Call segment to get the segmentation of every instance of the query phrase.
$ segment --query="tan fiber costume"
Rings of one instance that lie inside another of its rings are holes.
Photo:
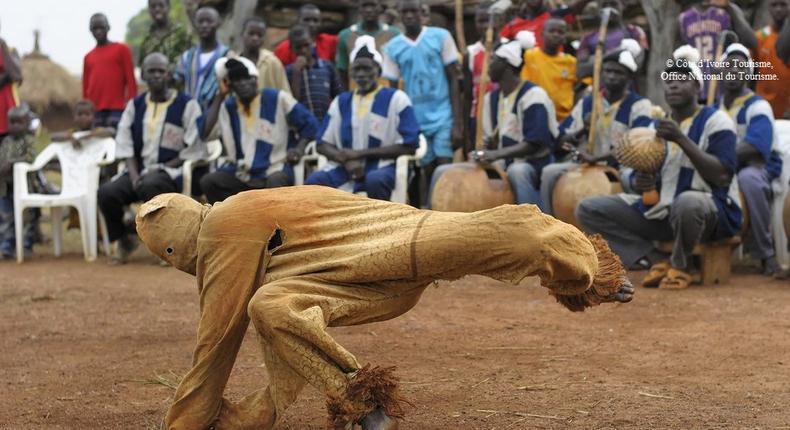
[[[244,192],[211,207],[177,194],[160,195],[143,205],[137,216],[137,230],[149,249],[176,267],[197,276],[201,313],[192,367],[181,383],[165,419],[169,429],[271,429],[307,382],[329,395],[330,427],[344,428],[379,407],[392,416],[401,416],[396,382],[386,369],[364,367],[326,332],[328,326],[345,326],[392,319],[414,307],[427,285],[438,279],[455,279],[472,273],[515,284],[528,276],[539,276],[543,286],[571,311],[605,302],[625,280],[623,266],[600,238],[590,239],[574,227],[542,214],[534,205],[508,206],[472,213],[447,213],[419,210],[405,205],[373,200],[326,187],[308,186]],[[224,399],[222,394],[250,319],[260,334],[269,385],[234,404]]]

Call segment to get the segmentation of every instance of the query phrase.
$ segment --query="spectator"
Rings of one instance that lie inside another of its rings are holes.
[[[314,173],[307,179],[306,184],[324,185],[336,188],[349,184],[349,192],[365,191],[370,198],[389,200],[395,184],[396,176],[394,159],[401,155],[414,153],[418,145],[419,127],[408,96],[400,90],[382,87],[377,83],[381,73],[381,55],[376,49],[376,42],[372,36],[363,35],[356,39],[357,45],[352,53],[353,60],[351,74],[357,86],[356,91],[343,93],[334,99],[318,135],[318,152],[326,156],[331,162],[327,169]]]
[[[657,137],[671,142],[671,147],[658,174],[639,172],[634,175],[632,188],[639,193],[659,187],[659,203],[648,207],[642,201],[642,195],[624,194],[588,198],[581,201],[576,209],[576,217],[587,232],[601,234],[620,257],[627,267],[652,266],[643,281],[643,286],[670,289],[686,289],[692,281],[692,249],[700,242],[726,238],[735,235],[742,224],[737,184],[733,179],[737,169],[736,150],[736,137],[733,123],[726,113],[710,106],[699,106],[697,96],[703,81],[703,75],[697,64],[699,56],[695,49],[687,45],[675,51],[675,63],[666,69],[671,79],[664,81],[665,98],[671,109],[671,119],[656,119]],[[654,248],[654,241],[672,241],[674,245],[669,261]]]
[[[574,88],[576,81],[576,67],[577,61],[575,57],[561,51],[566,41],[567,24],[563,19],[551,18],[544,23],[543,48],[537,46],[526,51],[524,55],[524,65],[521,71],[521,79],[531,81],[547,91],[555,106],[558,121],[562,121],[570,114],[574,99]]]
[[[368,35],[374,37],[376,44],[376,49],[381,51],[387,42],[400,33],[400,29],[379,21],[381,6],[380,0],[358,0],[358,9],[360,17],[360,21],[343,30],[339,33],[335,61],[335,65],[340,75],[344,86],[351,88],[351,82],[349,79],[349,56],[350,48],[353,48],[357,39],[362,35]]]
[[[141,68],[144,59],[150,54],[154,52],[158,52],[164,54],[172,65],[176,64],[180,55],[192,45],[192,39],[189,33],[188,29],[170,19],[170,0],[148,0],[148,10],[152,22],[147,35],[143,38],[138,55],[138,63]]]
[[[321,12],[319,8],[313,4],[308,3],[300,7],[297,24],[303,25],[308,28],[315,45],[317,57],[326,61],[330,62],[334,61],[336,56],[337,36],[319,32],[321,25]],[[276,46],[274,53],[280,60],[284,66],[288,66],[296,60],[296,56],[290,46],[290,41],[286,39]]]
[[[93,102],[96,109],[95,119],[97,127],[105,127],[116,128],[127,101],[135,97],[137,93],[137,89],[131,52],[125,44],[109,41],[107,37],[110,28],[105,14],[97,13],[90,18],[90,30],[97,43],[96,47],[85,56],[82,79],[83,97]]]
[[[412,101],[421,130],[428,143],[428,149],[421,163],[426,169],[426,178],[431,178],[433,166],[450,162],[453,155],[453,147],[460,149],[463,145],[463,120],[457,74],[458,51],[451,35],[447,30],[435,27],[424,27],[421,22],[421,0],[401,0],[399,4],[401,17],[405,27],[405,33],[395,37],[384,47],[383,76],[390,81],[390,86],[397,89],[399,78],[403,78],[405,91]]]
[[[636,58],[637,65],[641,68],[644,63],[645,53],[649,47],[648,39],[645,33],[640,27],[623,22],[623,5],[622,0],[603,0],[600,4],[602,9],[608,7],[613,11],[610,16],[606,35],[604,43],[604,52],[609,52],[619,47],[624,39],[632,39],[638,42],[641,49],[640,55]],[[585,34],[581,40],[576,56],[578,62],[577,71],[577,77],[581,79],[593,76],[594,55],[599,39],[599,35],[597,30]]]
[[[601,111],[596,122],[596,137],[591,154],[586,150],[590,125],[589,121],[594,101],[593,95],[587,95],[575,105],[571,114],[560,124],[559,131],[558,147],[565,151],[578,152],[579,160],[551,164],[543,169],[541,181],[541,195],[547,213],[553,214],[553,194],[556,183],[565,172],[577,166],[579,162],[593,164],[604,161],[615,166],[615,161],[612,156],[612,149],[631,128],[651,126],[651,115],[652,103],[631,90],[637,70],[638,43],[631,39],[626,39],[623,44],[631,47],[631,51],[622,46],[610,52],[603,58],[602,75],[603,88],[601,98]]]
[[[553,104],[545,90],[534,84],[520,79],[520,71],[523,64],[523,49],[536,46],[535,37],[529,32],[523,32],[514,40],[499,46],[491,58],[489,71],[492,80],[499,84],[499,88],[487,94],[483,102],[483,138],[487,149],[473,151],[468,158],[485,163],[498,163],[505,169],[517,204],[529,203],[542,207],[539,191],[539,182],[542,169],[553,161],[554,141],[557,135],[558,127]],[[453,165],[439,166],[432,179],[432,188],[443,173]]]
[[[198,45],[187,50],[181,55],[174,78],[178,85],[182,85],[184,93],[196,100],[203,110],[208,107],[217,91],[218,85],[214,69],[214,65],[217,60],[227,54],[228,48],[217,40],[216,34],[220,23],[220,16],[216,9],[209,7],[202,7],[195,12],[195,23],[200,40]]]
[[[776,80],[762,79],[756,83],[756,93],[770,103],[775,118],[781,118],[790,119],[790,67],[790,23],[790,15],[788,11],[790,7],[790,0],[769,0],[769,6],[773,23],[756,32],[758,47],[755,53],[755,61],[760,62],[768,62],[773,67],[760,72],[767,75],[776,75]]]
[[[502,38],[510,39],[514,39],[517,34],[522,31],[531,31],[536,35],[537,41],[537,46],[543,47],[543,27],[546,21],[552,17],[558,17],[564,19],[567,23],[571,24],[575,22],[575,16],[583,11],[586,6],[591,0],[574,0],[569,7],[563,7],[549,10],[546,6],[544,0],[525,0],[522,4],[520,14],[504,26],[500,34]]]
[[[8,132],[8,123],[7,112],[12,108],[18,105],[18,101],[15,96],[15,91],[14,86],[19,84],[22,80],[21,68],[18,59],[2,38],[0,38],[0,141]]]
[[[309,31],[306,27],[298,24],[290,28],[289,35],[290,46],[297,59],[285,68],[294,97],[302,104],[306,106],[319,122],[323,120],[332,100],[344,90],[339,77],[331,63],[316,57],[314,44]]]
[[[15,258],[15,239],[13,193],[13,165],[17,162],[32,162],[34,158],[34,140],[29,130],[29,111],[24,107],[17,106],[11,108],[7,113],[8,134],[0,140],[0,260],[11,259]],[[31,253],[36,234],[34,223],[29,222],[25,224],[24,243],[25,255]]]
[[[731,30],[736,34],[744,45],[753,50],[757,48],[757,40],[752,29],[746,20],[742,10],[733,2],[713,2],[709,0],[695,0],[678,16],[679,26],[679,34],[675,37],[679,44],[687,44],[693,46],[699,51],[702,62],[701,70],[704,76],[712,73],[711,67],[709,63],[714,61],[721,41],[721,37],[726,31]],[[700,100],[707,100],[709,80],[706,79],[700,91]],[[724,7],[717,6],[726,3]]]
[[[730,66],[723,69],[725,78],[722,84],[722,96],[720,104],[736,124],[737,144],[738,178],[739,188],[745,199],[749,215],[749,227],[746,244],[753,257],[761,261],[764,275],[771,276],[778,274],[780,267],[776,259],[771,224],[771,205],[773,196],[771,182],[782,174],[782,160],[774,149],[779,141],[774,129],[773,112],[769,103],[746,86],[751,82],[742,76],[753,73],[753,67],[744,65],[753,62],[749,50],[743,45],[737,43],[729,46],[721,60]]]
[[[219,159],[217,171],[205,175],[200,182],[203,191],[211,204],[246,190],[294,185],[293,164],[297,164],[303,155],[307,143],[315,138],[318,124],[312,114],[289,94],[275,89],[266,88],[261,91],[257,88],[257,69],[251,61],[243,57],[218,60],[217,72],[221,80],[217,94],[211,105],[198,122],[198,130],[204,138],[221,136],[224,146],[224,156]],[[298,142],[289,142],[289,131],[293,127],[298,133]],[[232,90],[234,96],[226,99]]]
[[[256,15],[247,19],[242,26],[242,31],[243,49],[242,55],[255,63],[258,70],[258,84],[259,88],[275,88],[291,94],[291,90],[284,67],[278,58],[270,51],[262,47],[266,31],[266,25],[264,20]]]
[[[467,46],[467,51],[463,57],[463,67],[464,117],[469,119],[468,130],[467,134],[469,147],[465,147],[465,152],[474,147],[476,140],[477,117],[479,88],[485,55],[485,40],[487,28],[489,24],[491,1],[486,1],[478,5],[475,14],[475,27],[479,40],[471,45]],[[499,15],[494,18],[494,26],[492,30],[494,35],[499,32],[500,22]],[[489,81],[485,92],[492,91],[499,87],[494,83]]]
[[[148,200],[159,194],[179,191],[178,182],[181,176],[181,164],[187,156],[202,158],[201,146],[197,138],[196,122],[201,112],[197,102],[186,95],[170,88],[171,77],[169,61],[163,53],[151,53],[143,60],[142,76],[148,87],[148,92],[141,94],[128,103],[119,124],[116,139],[116,158],[125,160],[127,170],[115,179],[102,185],[98,192],[98,205],[105,219],[110,242],[118,241],[118,253],[113,259],[113,264],[124,264],[138,244],[133,228],[128,230],[123,221],[124,207],[134,202]]]

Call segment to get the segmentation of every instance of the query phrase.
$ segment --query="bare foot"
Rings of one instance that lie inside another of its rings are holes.
[[[379,408],[367,415],[362,421],[362,430],[398,430],[398,421],[386,415],[383,410]]]

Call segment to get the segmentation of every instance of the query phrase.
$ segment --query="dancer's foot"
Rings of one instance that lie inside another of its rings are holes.
[[[364,417],[361,423],[363,430],[398,430],[398,421],[386,415],[380,407]]]

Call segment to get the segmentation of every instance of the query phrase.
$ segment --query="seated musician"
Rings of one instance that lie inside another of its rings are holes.
[[[365,191],[370,198],[388,200],[395,185],[395,158],[401,155],[414,153],[418,145],[420,129],[409,98],[403,91],[379,85],[378,80],[381,74],[381,56],[375,47],[375,38],[362,34],[356,39],[355,48],[351,54],[352,62],[350,74],[356,85],[356,90],[342,93],[333,100],[319,130],[317,151],[331,160],[328,167],[312,174],[305,181],[305,185],[323,185],[355,192]]]
[[[518,34],[517,39],[500,45],[495,51],[490,60],[489,73],[491,80],[499,85],[498,89],[488,93],[483,100],[483,138],[486,149],[470,152],[470,158],[483,163],[496,163],[506,168],[508,178],[517,204],[535,204],[543,208],[539,193],[539,182],[542,169],[553,161],[554,142],[558,133],[554,104],[545,90],[531,82],[520,80],[520,70],[523,63],[523,50],[536,46],[534,34],[525,31]],[[453,166],[439,166],[432,178],[432,188],[443,173]]]
[[[612,149],[628,130],[635,127],[645,127],[651,124],[651,102],[631,90],[638,69],[636,58],[640,50],[638,43],[631,39],[625,39],[620,47],[604,55],[601,76],[603,90],[600,98],[601,108],[596,121],[596,132],[592,152],[588,151],[588,137],[590,116],[594,99],[592,95],[588,95],[576,103],[570,115],[559,126],[558,148],[574,155],[571,160],[552,164],[543,168],[540,193],[547,213],[553,214],[553,192],[558,179],[567,171],[576,167],[581,163],[595,164],[601,162],[615,165]]]
[[[773,237],[771,229],[771,202],[773,198],[771,182],[782,174],[782,160],[775,151],[778,138],[775,132],[773,112],[770,104],[747,87],[749,81],[741,76],[754,74],[749,65],[752,61],[749,50],[741,44],[736,43],[729,45],[722,60],[729,67],[724,70],[725,79],[722,83],[722,96],[720,107],[725,110],[736,123],[737,140],[738,176],[739,187],[745,199],[749,215],[749,233],[745,244],[752,257],[761,261],[764,275],[769,276],[777,274],[780,270],[775,253]]]
[[[680,289],[688,287],[692,279],[691,253],[696,243],[733,237],[741,227],[741,210],[739,205],[738,184],[734,178],[737,167],[735,126],[728,115],[714,107],[698,105],[697,96],[703,81],[702,73],[696,63],[699,53],[688,45],[675,50],[675,60],[672,66],[667,68],[664,83],[665,98],[671,109],[671,118],[655,120],[657,136],[667,141],[667,154],[658,174],[635,172],[632,179],[633,189],[638,192],[658,189],[660,196],[658,204],[646,206],[639,195],[623,194],[588,198],[581,201],[576,209],[576,218],[587,232],[601,234],[628,267],[653,265],[643,281],[643,286],[671,289]],[[673,247],[669,261],[654,248],[654,241],[673,241]]]

